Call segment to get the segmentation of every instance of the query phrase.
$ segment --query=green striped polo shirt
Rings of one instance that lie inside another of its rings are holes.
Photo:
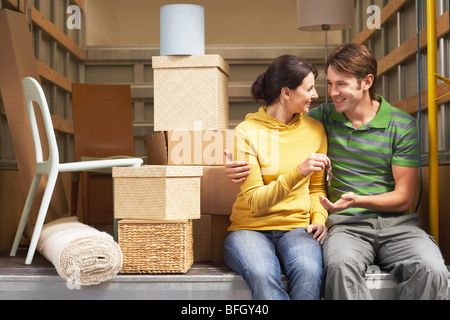
[[[417,131],[414,118],[405,112],[392,106],[383,97],[379,96],[380,107],[375,117],[367,124],[358,128],[354,128],[351,122],[346,118],[345,114],[336,112],[333,104],[323,104],[310,111],[309,115],[322,122],[327,134],[328,142],[328,156],[332,163],[332,170],[333,176],[331,185],[328,189],[329,198],[333,202],[339,199],[342,194],[350,192],[360,195],[374,195],[394,191],[395,183],[392,172],[392,165],[418,167],[420,154]],[[338,213],[358,216],[375,216],[381,213],[372,210],[361,208],[349,208]]]

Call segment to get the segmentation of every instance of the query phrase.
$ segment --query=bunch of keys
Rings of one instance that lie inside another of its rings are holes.
[[[332,168],[331,164],[329,164],[325,166],[326,176],[326,180],[328,188],[329,187],[331,186],[332,172]]]

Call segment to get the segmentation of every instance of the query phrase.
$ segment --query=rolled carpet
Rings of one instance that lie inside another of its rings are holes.
[[[95,285],[113,278],[120,270],[122,266],[123,257],[122,252],[119,246],[114,240],[111,235],[79,222],[76,217],[68,217],[59,219],[44,225],[39,239],[37,248],[40,253],[54,265],[59,275],[74,285]]]

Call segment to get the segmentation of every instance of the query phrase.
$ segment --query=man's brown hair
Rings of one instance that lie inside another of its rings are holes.
[[[376,91],[377,61],[371,51],[365,46],[361,44],[349,43],[338,47],[330,53],[326,63],[326,71],[331,65],[338,73],[347,74],[351,74],[361,81],[362,79],[366,78],[369,74],[373,75],[374,80],[369,92],[371,100],[377,100]]]

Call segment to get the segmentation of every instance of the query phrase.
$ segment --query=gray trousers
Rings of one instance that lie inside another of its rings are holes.
[[[397,299],[446,299],[448,288],[448,272],[439,249],[433,238],[418,227],[418,214],[382,218],[384,217],[372,218],[356,217],[333,214],[328,217],[327,225],[329,232],[323,242],[323,255],[326,274],[324,298],[329,299],[372,299],[371,294],[365,283],[365,272],[369,265],[376,264],[380,269],[389,271],[393,280],[398,283]]]

